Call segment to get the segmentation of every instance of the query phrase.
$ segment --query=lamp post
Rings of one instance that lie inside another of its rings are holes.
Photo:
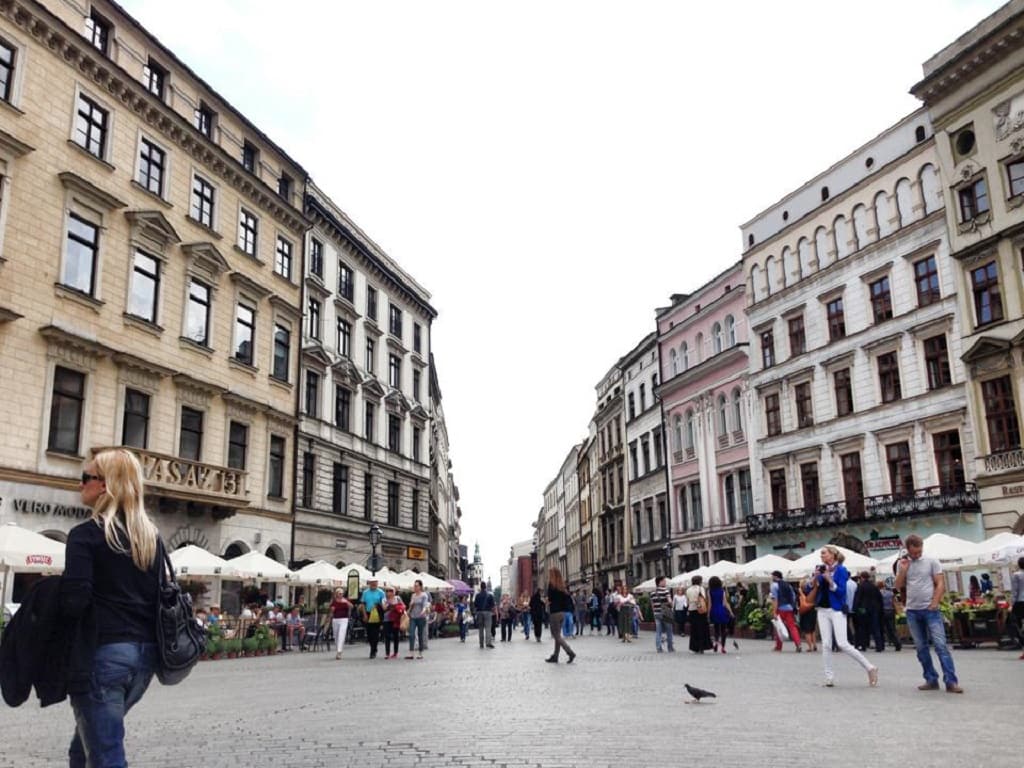
[[[663,547],[666,563],[665,575],[671,578],[672,562],[672,546],[671,542],[666,542]]]
[[[380,544],[382,536],[382,532],[377,524],[373,524],[368,531],[368,536],[371,547],[370,571],[375,575],[380,566],[378,558],[377,549]]]

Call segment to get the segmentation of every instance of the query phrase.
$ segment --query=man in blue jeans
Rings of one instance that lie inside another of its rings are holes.
[[[923,556],[923,539],[918,535],[912,534],[906,538],[907,555],[899,560],[896,578],[896,589],[904,594],[908,625],[913,639],[918,659],[922,666],[925,682],[917,688],[922,691],[939,690],[938,674],[933,663],[929,647],[929,640],[939,658],[947,693],[964,693],[958,682],[952,656],[948,647],[942,615],[938,608],[945,591],[945,581],[940,564],[937,560]]]

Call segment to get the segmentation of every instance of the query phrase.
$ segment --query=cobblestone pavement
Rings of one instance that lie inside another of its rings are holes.
[[[847,657],[836,658],[837,687],[824,689],[821,658],[814,654],[773,653],[770,641],[743,641],[726,655],[691,656],[680,638],[674,654],[654,652],[652,634],[628,645],[598,635],[572,639],[579,656],[573,665],[543,663],[551,645],[521,638],[489,650],[477,648],[476,638],[433,640],[424,660],[368,660],[366,645],[351,646],[339,662],[328,652],[292,653],[271,657],[204,662],[178,687],[154,685],[128,718],[127,752],[132,766],[346,766],[404,768],[437,766],[606,767],[668,765],[796,767],[985,765],[1018,768],[1024,766],[1019,740],[1019,714],[1024,695],[1024,663],[1015,651],[959,650],[954,654],[965,695],[916,691],[921,678],[914,650],[868,655],[881,669],[879,687],[869,689],[864,672]],[[17,709],[3,709],[0,718],[0,766],[28,768],[66,764],[66,746],[73,729],[68,703],[40,710],[33,700]],[[684,681],[716,692],[718,697],[699,704],[685,704]]]

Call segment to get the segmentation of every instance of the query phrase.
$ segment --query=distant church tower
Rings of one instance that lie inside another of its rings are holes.
[[[479,543],[477,542],[474,549],[474,556],[472,564],[470,567],[470,581],[472,586],[478,585],[483,578],[483,566],[480,553]]]

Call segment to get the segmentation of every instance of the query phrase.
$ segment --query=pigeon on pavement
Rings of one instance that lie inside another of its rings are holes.
[[[737,641],[735,639],[731,641],[733,646],[736,650],[739,650],[739,646]]]
[[[702,698],[709,697],[716,698],[716,694],[690,685],[691,684],[683,684],[686,690],[693,698],[695,702],[699,703]]]

